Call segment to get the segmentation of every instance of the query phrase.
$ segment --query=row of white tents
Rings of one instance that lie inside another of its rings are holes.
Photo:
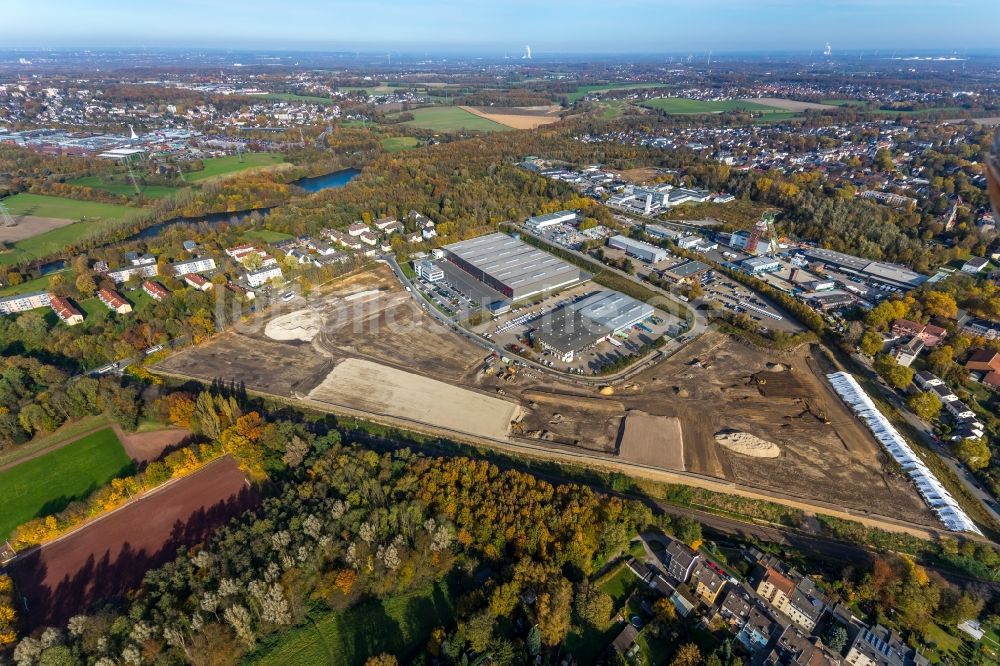
[[[877,407],[853,376],[845,372],[837,372],[826,376],[838,394],[868,427],[874,435],[912,480],[926,503],[948,529],[957,532],[982,533],[960,506]]]

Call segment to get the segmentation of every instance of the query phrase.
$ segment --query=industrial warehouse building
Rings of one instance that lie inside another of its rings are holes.
[[[847,274],[855,275],[870,282],[899,289],[908,290],[915,288],[928,280],[927,276],[919,274],[903,266],[870,260],[822,248],[812,248],[802,252],[809,261],[828,265]]]
[[[667,252],[663,249],[645,242],[632,239],[622,235],[617,235],[609,239],[608,243],[610,247],[624,250],[627,255],[637,258],[650,263],[656,263],[667,258]]]
[[[536,232],[551,227],[569,223],[575,223],[578,218],[576,212],[563,210],[556,212],[528,218],[525,224],[526,227]]]
[[[501,233],[487,235],[442,247],[448,260],[486,285],[514,301],[568,286],[590,278],[580,269],[521,241]]]
[[[563,362],[571,362],[576,354],[595,345],[605,339],[653,316],[653,307],[628,296],[613,291],[599,291],[580,300],[557,309],[545,317],[534,333],[535,337],[545,349],[554,352]]]

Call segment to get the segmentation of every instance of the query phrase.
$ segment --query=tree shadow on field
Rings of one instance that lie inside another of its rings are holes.
[[[260,498],[252,488],[243,487],[239,492],[210,506],[203,507],[176,521],[155,550],[135,547],[126,536],[117,540],[115,534],[105,534],[109,530],[120,530],[121,526],[108,526],[104,530],[100,522],[69,536],[63,541],[29,551],[22,555],[10,569],[26,609],[26,627],[29,631],[41,626],[64,624],[71,617],[100,602],[119,598],[140,584],[146,572],[173,559],[181,546],[190,546],[204,541],[219,527],[235,516],[255,506]],[[133,510],[138,515],[128,516],[132,521],[124,528],[141,531],[142,511],[156,508],[132,505],[124,510]],[[77,564],[81,551],[89,552],[82,564]],[[61,573],[63,577],[56,582],[50,579]],[[119,516],[111,516],[107,521],[115,520]]]

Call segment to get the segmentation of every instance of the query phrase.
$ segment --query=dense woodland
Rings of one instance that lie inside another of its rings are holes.
[[[360,433],[357,423],[310,422],[286,412],[273,420],[261,416],[260,406],[239,393],[217,389],[195,395],[175,390],[149,405],[150,414],[193,430],[203,441],[149,466],[141,475],[114,484],[59,514],[58,526],[125,499],[125,492],[197,469],[199,462],[229,452],[261,485],[265,498],[259,508],[233,521],[203,545],[181,552],[175,560],[147,574],[139,590],[126,599],[99,604],[70,618],[66,626],[38,630],[20,642],[12,654],[19,664],[175,664],[227,664],[279,650],[292,627],[306,627],[328,615],[435,587],[444,597],[438,605],[440,626],[426,626],[423,639],[400,662],[468,664],[487,656],[497,664],[549,663],[570,654],[567,638],[608,629],[614,606],[607,593],[593,583],[608,564],[628,555],[628,542],[638,531],[658,527],[697,547],[702,540],[700,525],[689,520],[654,516],[643,503],[601,495],[579,484],[554,485],[533,475],[465,457],[432,457],[397,447],[380,451],[344,442],[348,432]],[[935,622],[951,622],[981,615],[988,596],[972,587],[962,590],[904,557],[891,554],[841,570],[826,581],[829,591],[870,618],[902,630],[915,641],[934,634]],[[671,651],[676,664],[742,664],[729,643],[720,637],[693,657],[684,636],[691,630],[666,609],[654,604],[654,635],[679,636]],[[355,649],[374,657],[389,638],[369,635]],[[47,528],[44,519],[20,532],[26,536]],[[983,550],[981,558],[997,560],[996,552]]]

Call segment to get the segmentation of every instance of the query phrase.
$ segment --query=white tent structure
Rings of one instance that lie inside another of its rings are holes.
[[[826,375],[836,392],[867,426],[876,438],[910,477],[924,501],[947,528],[952,531],[982,534],[971,519],[882,413],[854,378],[844,371]]]

